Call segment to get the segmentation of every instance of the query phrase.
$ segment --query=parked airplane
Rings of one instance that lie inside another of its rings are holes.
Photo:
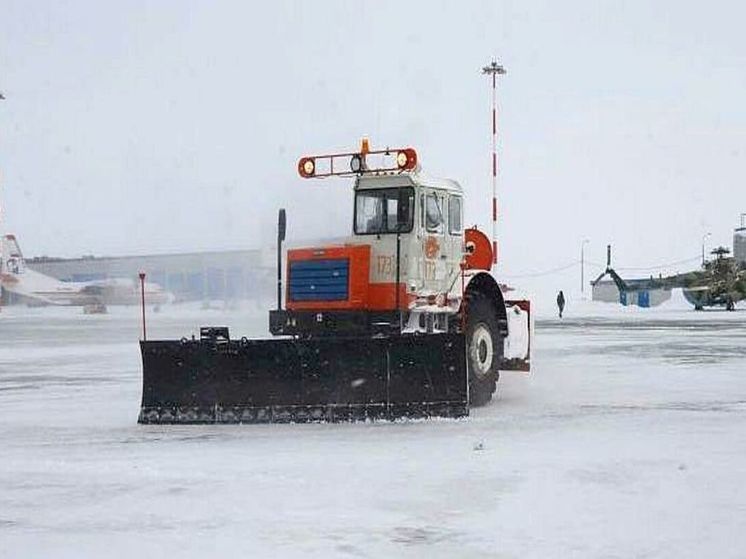
[[[66,305],[83,306],[108,305],[135,305],[141,302],[140,286],[134,280],[118,278],[83,282],[64,282],[31,269],[27,267],[15,235],[7,234],[2,239],[2,251],[0,255],[0,284],[4,290],[24,298],[31,305]],[[150,305],[160,305],[173,301],[173,294],[163,289],[160,285],[150,282],[145,282],[145,302]]]

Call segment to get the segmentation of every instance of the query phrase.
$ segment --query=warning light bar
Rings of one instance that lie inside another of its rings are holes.
[[[401,172],[410,171],[416,167],[418,159],[416,151],[412,148],[408,148],[377,150],[370,150],[367,139],[363,139],[360,152],[319,155],[302,157],[298,163],[298,173],[303,178],[321,178],[333,176],[343,176],[362,175],[368,173]],[[371,156],[381,156],[382,163],[378,166],[370,162]]]

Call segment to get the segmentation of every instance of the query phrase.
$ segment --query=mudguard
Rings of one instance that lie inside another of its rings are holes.
[[[531,342],[533,337],[530,300],[505,300],[508,329],[508,335],[505,342],[503,360],[499,369],[526,372],[530,372],[531,364]]]
[[[143,364],[143,388],[141,409],[138,422],[143,424],[212,423],[325,422],[432,417],[459,417],[468,415],[468,386],[464,335],[457,333],[425,335],[406,335],[376,338],[340,338],[233,340],[221,339],[140,341]]]

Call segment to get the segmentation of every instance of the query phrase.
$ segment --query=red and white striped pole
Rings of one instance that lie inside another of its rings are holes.
[[[497,263],[497,173],[498,169],[497,150],[497,108],[496,85],[496,79],[497,75],[503,75],[507,73],[504,67],[493,60],[490,65],[483,67],[482,73],[491,76],[492,84],[492,237],[493,259],[493,265]]]

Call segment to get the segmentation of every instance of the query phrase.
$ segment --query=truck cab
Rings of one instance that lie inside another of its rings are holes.
[[[401,284],[406,308],[410,309],[440,296],[442,304],[450,299],[456,305],[460,296],[460,266],[464,253],[464,234],[462,226],[463,199],[461,187],[454,181],[443,179],[430,179],[418,172],[394,177],[361,177],[356,180],[355,186],[353,235],[349,244],[369,244],[371,248],[371,266],[369,280],[371,284]]]

